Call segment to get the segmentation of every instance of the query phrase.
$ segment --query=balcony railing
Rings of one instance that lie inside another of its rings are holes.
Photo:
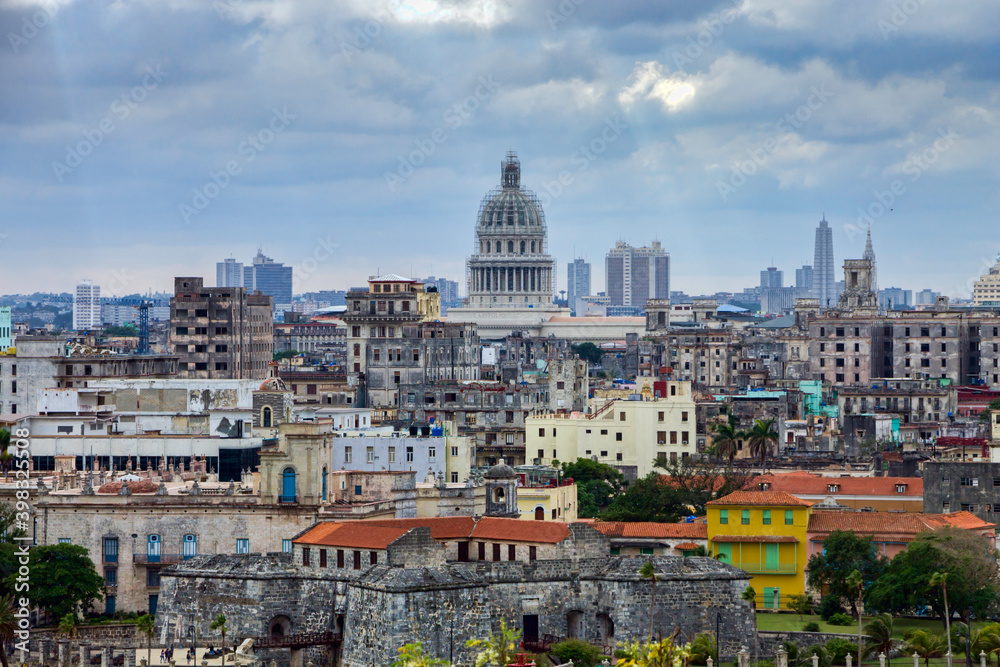
[[[778,564],[757,563],[757,562],[746,563],[734,562],[733,566],[750,574],[796,574],[798,570],[797,565],[784,563]]]
[[[133,562],[137,564],[171,564],[180,562],[193,556],[186,556],[183,554],[163,554],[133,553]]]
[[[279,495],[278,500],[279,504],[289,504],[297,502],[297,495]]]

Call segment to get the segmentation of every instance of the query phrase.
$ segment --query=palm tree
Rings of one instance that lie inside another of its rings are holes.
[[[938,571],[932,575],[929,582],[932,587],[940,586],[942,590],[946,631],[948,655],[952,655],[950,623],[950,616],[948,608],[946,584],[949,573],[943,573]]]
[[[857,591],[857,597],[858,603],[857,607],[858,613],[858,659],[857,663],[859,667],[862,663],[862,622],[863,614],[861,605],[863,597],[864,587],[863,577],[859,570],[854,569],[846,579],[846,583]]]
[[[75,613],[71,612],[66,614],[61,618],[57,627],[57,634],[66,636],[71,639],[77,635],[76,621],[77,621]]]
[[[8,667],[8,658],[6,654],[5,647],[8,643],[12,643],[15,638],[15,632],[17,628],[17,619],[14,615],[14,598],[13,594],[6,594],[0,598],[0,661],[4,667]]]
[[[746,438],[747,435],[737,429],[737,420],[735,416],[730,413],[727,423],[721,423],[713,424],[711,428],[714,434],[712,441],[714,454],[718,458],[728,458],[731,469],[737,450],[737,445],[738,441]]]
[[[647,560],[640,568],[638,572],[640,578],[651,580],[651,600],[650,621],[649,636],[651,642],[653,638],[655,603],[655,592],[657,577],[654,566],[651,560]]]
[[[222,664],[225,664],[225,657],[226,635],[228,629],[226,625],[227,620],[224,614],[220,613],[213,619],[210,625],[210,629],[220,631],[222,636]]]
[[[971,630],[971,643],[969,626],[964,623],[958,623],[953,628],[954,638],[958,645],[959,650],[966,654],[971,661],[982,652],[989,656],[1000,649],[1000,637],[998,624],[993,623],[980,628]]]
[[[771,445],[778,442],[779,436],[774,426],[776,421],[773,417],[766,420],[757,419],[751,429],[746,435],[751,455],[759,458],[762,468],[770,451]]]
[[[887,657],[893,646],[893,619],[890,614],[883,612],[875,616],[864,628],[865,632],[868,636],[869,640],[865,646],[865,655],[869,656],[880,653],[885,653]]]
[[[154,632],[155,618],[149,614],[145,614],[137,620],[136,629],[138,633],[146,636],[147,642],[147,659],[146,664],[151,666],[151,643]]]
[[[944,646],[941,637],[930,633],[924,630],[916,630],[910,637],[906,644],[906,648],[911,654],[915,654],[925,660],[925,666],[929,667],[929,659],[933,657],[941,657],[944,653]]]
[[[5,480],[7,479],[10,466],[10,462],[13,457],[8,451],[10,443],[11,437],[10,431],[5,428],[0,430],[0,466],[2,466]]]

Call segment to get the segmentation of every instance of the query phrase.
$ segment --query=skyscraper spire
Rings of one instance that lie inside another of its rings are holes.
[[[871,238],[871,229],[869,224],[868,226],[866,244],[863,256],[863,259],[871,261],[871,287],[872,291],[878,293],[876,267],[876,261]]]

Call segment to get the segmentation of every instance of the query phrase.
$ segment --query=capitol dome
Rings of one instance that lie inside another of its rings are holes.
[[[554,261],[547,253],[547,233],[545,219],[541,204],[533,192],[520,185],[521,165],[515,152],[508,152],[501,166],[501,185],[490,191],[482,200],[477,217],[475,253],[468,260],[468,305],[478,307],[543,307],[551,305],[554,286]]]

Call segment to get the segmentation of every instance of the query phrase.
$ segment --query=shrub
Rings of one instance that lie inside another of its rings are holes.
[[[834,614],[843,613],[845,610],[836,596],[828,595],[823,597],[817,610],[820,616],[824,621],[828,621]]]
[[[799,664],[808,667],[812,665],[811,659],[813,655],[819,656],[819,663],[820,667],[830,667],[830,662],[829,655],[823,645],[816,645],[804,649],[799,652]]]
[[[835,665],[846,664],[846,656],[849,654],[856,657],[858,650],[857,644],[842,638],[832,638],[825,644],[825,648],[829,656],[830,662]]]
[[[715,659],[717,650],[715,639],[712,634],[703,633],[696,636],[692,641],[690,645],[690,651],[689,664],[698,665],[706,665],[709,657]]]
[[[853,618],[849,615],[845,613],[835,613],[828,619],[828,623],[832,625],[841,626],[850,626],[853,622]]]
[[[802,630],[805,632],[820,632],[820,627],[816,621],[806,623]]]
[[[560,658],[563,663],[572,660],[574,664],[583,667],[592,667],[597,664],[601,655],[600,649],[583,640],[575,639],[569,639],[553,645],[550,652]]]

